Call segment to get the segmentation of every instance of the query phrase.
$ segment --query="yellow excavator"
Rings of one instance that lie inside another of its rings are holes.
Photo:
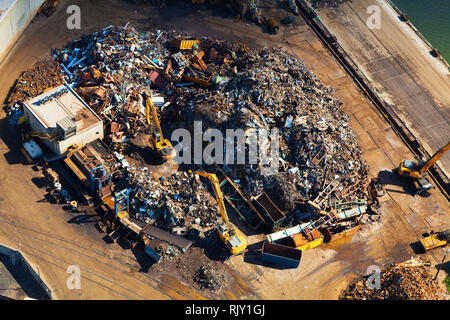
[[[155,129],[152,136],[150,140],[152,147],[158,155],[163,161],[167,161],[172,159],[176,156],[176,152],[171,143],[168,139],[164,139],[163,136],[162,131],[158,117],[156,109],[150,95],[146,93],[146,113],[147,121],[148,125],[151,125],[150,116],[150,111],[151,111],[153,119],[155,125]]]
[[[247,241],[245,235],[236,228],[232,226],[228,218],[226,210],[223,196],[220,188],[220,184],[216,174],[209,173],[197,171],[194,173],[209,179],[213,187],[214,192],[219,205],[220,213],[224,223],[219,223],[217,227],[218,234],[221,239],[225,244],[231,253],[231,255],[237,255],[242,253],[246,251],[247,245]]]
[[[439,150],[430,158],[426,161],[421,160],[417,162],[410,160],[403,160],[400,164],[398,170],[398,174],[402,176],[407,176],[413,178],[418,185],[416,194],[419,194],[429,189],[433,186],[429,182],[424,175],[435,162],[439,160],[440,157],[444,155],[446,151],[450,149],[450,142],[443,147]]]

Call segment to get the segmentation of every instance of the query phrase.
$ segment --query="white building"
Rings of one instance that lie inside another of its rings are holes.
[[[103,139],[103,123],[101,119],[83,100],[69,85],[64,84],[29,100],[25,102],[24,107],[25,116],[34,134],[40,136],[48,138],[42,140],[42,142],[55,153],[59,155],[66,152],[67,148],[73,144],[79,147],[83,147],[87,144],[97,139]]]

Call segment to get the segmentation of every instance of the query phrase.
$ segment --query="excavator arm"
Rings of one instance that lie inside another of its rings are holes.
[[[218,202],[221,216],[224,221],[226,227],[226,231],[223,227],[217,226],[217,229],[221,238],[229,249],[232,255],[240,254],[246,251],[247,245],[247,241],[245,236],[237,228],[233,228],[230,223],[228,217],[225,206],[224,199],[223,195],[220,188],[220,183],[216,175],[216,174],[209,173],[197,171],[194,173],[207,178],[208,178],[212,184],[216,198]]]
[[[445,154],[445,152],[449,150],[450,148],[450,141],[449,143],[435,153],[428,161],[424,163],[422,167],[420,168],[419,173],[421,175],[427,171],[435,162],[439,160],[439,158]]]
[[[147,122],[150,126],[151,122],[150,121],[150,112],[151,112],[156,129],[159,134],[159,140],[158,142],[163,140],[162,130],[160,124],[157,113],[156,109],[150,95],[146,93],[146,112]]]
[[[229,230],[231,230],[229,221],[225,206],[223,195],[220,188],[219,181],[216,175],[216,174],[207,173],[198,171],[195,171],[195,174],[208,178],[212,184],[215,195],[219,205],[219,208],[221,216]]]

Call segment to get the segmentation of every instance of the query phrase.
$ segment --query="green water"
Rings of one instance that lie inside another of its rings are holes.
[[[406,14],[412,23],[433,46],[439,50],[444,58],[450,63],[450,0],[391,0],[395,5]]]

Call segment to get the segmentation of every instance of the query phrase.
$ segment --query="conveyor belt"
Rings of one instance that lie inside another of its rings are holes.
[[[178,236],[166,231],[149,224],[147,224],[131,217],[127,218],[135,224],[141,227],[141,235],[143,234],[152,238],[158,239],[158,240],[170,243],[185,251],[192,245],[192,241],[182,237]]]

